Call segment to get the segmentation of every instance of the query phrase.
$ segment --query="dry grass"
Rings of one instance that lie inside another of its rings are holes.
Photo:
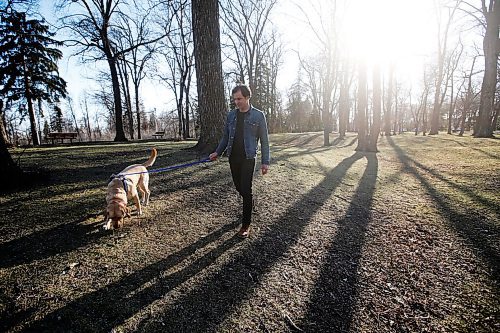
[[[3,195],[0,200],[0,331],[93,332],[292,332],[494,332],[500,330],[500,178],[500,145],[498,139],[476,139],[447,135],[416,137],[411,134],[380,138],[378,154],[355,153],[355,135],[340,141],[332,135],[332,147],[322,147],[322,133],[279,134],[271,136],[273,164],[268,176],[255,175],[254,190],[258,198],[258,212],[254,214],[253,234],[242,242],[235,237],[241,205],[233,188],[227,160],[151,175],[152,202],[141,217],[133,216],[120,231],[106,232],[101,229],[107,178],[129,164],[145,161],[153,144],[160,154],[153,169],[193,161],[201,157],[184,149],[193,143],[145,142],[139,143],[56,147],[19,151],[23,167],[43,166],[51,172],[51,179],[28,190]]]

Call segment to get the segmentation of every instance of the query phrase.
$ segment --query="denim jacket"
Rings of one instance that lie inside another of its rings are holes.
[[[260,138],[261,144],[261,163],[268,165],[270,164],[270,155],[267,124],[265,116],[263,112],[251,106],[250,107],[249,111],[245,112],[244,119],[244,146],[247,159],[255,158],[257,155],[258,143]],[[238,109],[234,109],[228,113],[223,135],[223,136],[216,150],[217,154],[220,155],[226,150],[229,157],[231,154],[232,148],[235,135],[237,115]]]

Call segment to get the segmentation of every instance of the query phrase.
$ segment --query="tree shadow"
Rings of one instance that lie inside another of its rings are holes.
[[[367,165],[346,214],[338,223],[338,228],[322,267],[315,287],[312,292],[307,313],[298,326],[306,332],[318,332],[327,329],[333,332],[346,332],[350,331],[357,294],[358,269],[367,228],[372,219],[370,209],[372,205],[378,170],[378,161],[375,153],[366,153]]]
[[[161,325],[159,321],[151,320],[141,323],[137,331],[203,332],[214,330],[229,314],[234,307],[251,294],[253,289],[258,287],[259,281],[298,239],[302,231],[316,211],[320,209],[344,177],[347,171],[355,162],[363,157],[359,152],[344,160],[329,173],[322,182],[306,194],[295,204],[261,236],[251,242],[233,257],[230,263],[226,263],[201,285],[185,295],[163,313],[158,314],[167,326]],[[227,225],[175,254],[171,255],[164,260],[149,266],[106,287],[77,299],[34,323],[30,330],[88,331],[96,327],[103,331],[108,331],[124,322],[139,311],[212,264],[215,260],[238,241],[231,237],[221,245],[180,271],[163,277],[159,276],[160,272],[172,267],[201,247],[213,242],[228,230],[232,230],[233,226]],[[140,288],[152,280],[156,282],[130,296],[130,293]],[[317,199],[313,203],[309,199],[312,195]],[[303,219],[297,220],[298,212]],[[64,320],[56,321],[57,317]]]
[[[184,268],[162,278],[161,274],[182,262],[198,250],[223,237],[226,232],[233,231],[234,225],[227,224],[204,237],[161,260],[106,286],[105,288],[87,294],[77,299],[33,324],[28,330],[37,332],[59,331],[63,332],[72,331],[86,332],[98,329],[103,332],[108,332],[146,306],[157,300],[210,265],[225,252],[238,243],[239,239],[234,236],[226,240],[219,246]],[[141,289],[142,285],[155,280],[159,281],[149,287]],[[12,321],[8,327],[13,327],[19,323]]]
[[[441,214],[447,221],[449,226],[462,238],[472,251],[487,264],[491,271],[492,276],[498,283],[500,280],[500,258],[498,246],[493,243],[500,238],[500,231],[496,225],[490,223],[486,223],[481,214],[474,214],[469,211],[467,214],[458,212],[454,205],[454,200],[444,193],[439,191],[422,173],[431,171],[410,157],[390,138],[387,139],[389,143],[397,153],[398,157],[407,171],[413,175],[424,187],[436,204]],[[450,184],[456,189],[469,196],[473,200],[479,201],[480,203],[488,205],[488,201],[473,195],[469,189]],[[443,182],[448,182],[434,171],[431,174]],[[493,209],[498,213],[498,208],[493,203]]]
[[[102,214],[90,214],[75,221],[60,224],[52,228],[34,232],[28,235],[16,238],[12,240],[0,244],[0,268],[9,268],[17,265],[28,264],[36,260],[44,259],[59,254],[66,253],[95,241],[109,233],[99,231],[97,224],[101,223],[83,224],[88,218],[95,218]],[[69,205],[64,209],[84,209],[80,206],[76,207]],[[88,204],[95,207],[97,202],[93,201]]]

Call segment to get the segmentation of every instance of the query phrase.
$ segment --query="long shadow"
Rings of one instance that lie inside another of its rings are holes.
[[[361,153],[356,153],[350,157],[345,159],[329,172],[321,183],[317,185],[286,211],[282,217],[270,226],[267,232],[261,235],[243,251],[236,255],[232,263],[224,266],[198,289],[188,294],[176,304],[161,314],[161,320],[169,325],[166,329],[156,321],[143,322],[137,330],[143,332],[155,332],[159,331],[174,332],[216,332],[218,326],[244,299],[248,298],[259,285],[262,278],[287,252],[298,240],[304,229],[316,212],[321,208],[341,182],[348,170],[355,162],[363,157]],[[221,281],[230,281],[233,283],[221,283]],[[314,197],[314,201],[309,200]]]
[[[422,164],[407,156],[406,157],[407,160],[420,169],[430,174],[438,179],[444,183],[461,192],[466,195],[473,200],[481,204],[486,207],[488,207],[495,211],[497,217],[500,217],[500,207],[496,205],[493,201],[489,200],[478,195],[469,187],[457,184],[448,180],[436,171]]]
[[[309,302],[310,306],[305,317],[298,322],[298,326],[306,332],[312,332],[329,330],[331,332],[349,332],[351,327],[353,312],[357,297],[357,274],[367,227],[372,220],[370,209],[372,205],[378,170],[378,161],[375,153],[366,153],[367,165],[350,205],[343,219],[339,221],[338,229],[332,242]]]
[[[81,224],[89,217],[96,217],[101,214],[90,214],[75,221],[60,224],[55,227],[32,233],[28,235],[20,237],[4,243],[0,244],[0,268],[6,268],[28,263],[39,260],[59,254],[69,252],[75,249],[86,245],[108,234],[104,232],[95,232],[98,227],[96,224]],[[89,202],[89,206],[95,206],[97,203],[95,199],[93,202]],[[77,209],[67,205],[66,209]],[[86,210],[79,205],[79,209]]]
[[[162,273],[184,261],[198,250],[221,238],[226,233],[234,229],[233,225],[227,224],[195,242],[170,255],[164,259],[108,285],[104,288],[80,297],[64,307],[48,315],[35,323],[27,330],[37,332],[84,332],[95,331],[97,327],[101,332],[108,332],[146,306],[157,300],[210,265],[221,255],[240,241],[235,237],[229,238],[216,248],[182,269],[161,279]],[[134,293],[145,284],[156,279],[158,281],[151,286]],[[7,329],[13,327],[19,322],[12,322],[7,325]]]
[[[284,216],[271,226],[268,231],[246,247],[227,264],[224,264],[218,272],[209,278],[207,282],[186,295],[162,315],[167,326],[162,326],[156,321],[142,324],[136,331],[206,332],[214,329],[242,299],[249,296],[253,289],[258,286],[258,282],[277,260],[279,260],[296,241],[303,229],[314,214],[331,195],[353,163],[362,158],[362,154],[357,153],[343,161],[328,174],[323,181],[286,212]],[[152,285],[131,297],[127,295],[158,276],[160,272],[179,263],[179,254],[173,255],[134,274],[118,281],[105,288],[79,298],[35,323],[31,330],[88,331],[97,326],[104,331],[109,331],[155,300],[161,298],[176,286],[193,276],[212,263],[214,258],[222,254],[234,244],[232,238],[218,248],[201,258],[178,274],[160,278]],[[192,254],[198,248],[214,240],[224,232],[234,227],[227,226],[222,229],[190,246],[188,250],[182,250],[182,257]],[[308,199],[311,195],[318,199],[312,203]],[[57,322],[55,318],[66,318]],[[302,219],[296,220],[299,213]],[[251,272],[252,279],[248,278]]]
[[[448,221],[448,225],[468,244],[472,251],[488,265],[491,271],[492,276],[497,282],[500,282],[500,255],[498,249],[490,241],[500,239],[500,233],[497,228],[491,224],[485,223],[483,218],[478,214],[474,214],[469,211],[467,214],[460,213],[452,206],[453,199],[449,198],[446,194],[439,191],[423,176],[415,161],[405,154],[405,152],[390,138],[387,140],[396,152],[398,157],[405,167],[405,169],[418,179],[437,205],[443,217]],[[487,230],[491,234],[484,235],[483,230]]]
[[[46,213],[47,219],[57,226],[55,226],[31,233],[25,236],[18,237],[6,242],[0,243],[0,268],[6,268],[47,258],[62,253],[66,253],[96,241],[109,233],[96,230],[100,228],[100,222],[96,224],[81,224],[90,217],[94,218],[100,215],[105,206],[105,197],[104,199],[106,185],[103,183],[103,196],[96,197],[96,196],[86,198],[84,204],[71,201],[65,202],[63,208],[67,212],[79,211],[82,212],[97,212],[74,218],[69,221],[63,221],[64,217],[50,215],[57,212],[57,210],[62,208],[54,204],[42,208]],[[215,184],[219,181],[214,174],[211,178],[205,177],[199,181],[184,183],[168,192],[195,187],[202,187],[211,181]],[[16,200],[12,199],[2,205],[2,211],[6,211],[20,205]],[[33,223],[45,223],[42,221],[28,221],[17,228],[17,232],[29,229]],[[74,190],[69,189],[64,191],[51,191],[50,195],[54,196],[63,194],[65,191],[69,192],[73,192]],[[152,197],[163,193],[162,188],[157,190],[153,189]],[[94,185],[84,188],[87,190],[99,187]],[[59,220],[59,223],[54,223],[54,220]],[[201,172],[200,170],[194,171],[192,172]]]

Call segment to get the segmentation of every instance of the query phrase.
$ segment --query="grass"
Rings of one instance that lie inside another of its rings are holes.
[[[343,141],[332,135],[330,147],[323,147],[322,133],[272,134],[272,165],[269,175],[255,174],[254,190],[258,203],[250,239],[241,241],[233,235],[238,231],[241,204],[233,187],[226,159],[162,173],[151,173],[152,200],[143,215],[126,220],[125,228],[108,233],[101,229],[107,178],[130,164],[146,161],[153,144],[160,154],[152,169],[204,159],[187,149],[193,142],[135,142],[120,144],[58,146],[13,151],[25,168],[42,167],[52,175],[45,183],[0,197],[0,330],[5,331],[223,332],[338,332],[494,332],[500,330],[500,177],[500,145],[498,139],[476,139],[444,134],[424,137],[408,134],[379,138],[379,153],[355,153],[356,137],[350,134]]]

